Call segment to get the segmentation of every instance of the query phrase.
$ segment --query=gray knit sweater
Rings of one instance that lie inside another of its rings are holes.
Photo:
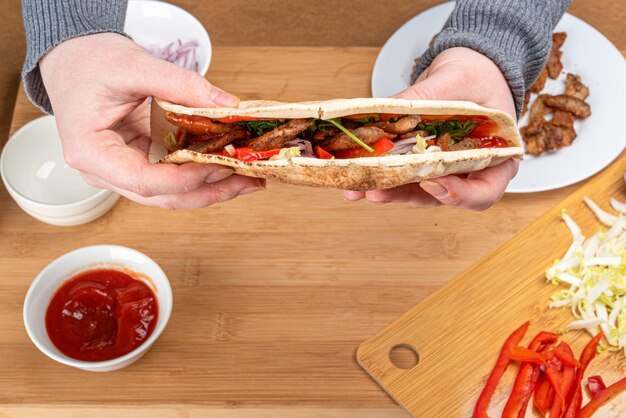
[[[412,77],[413,83],[421,72],[425,70],[435,57],[444,50],[454,47],[467,47],[483,54],[496,63],[506,78],[514,96],[516,110],[519,117],[522,106],[525,90],[532,84],[545,64],[551,47],[551,33],[572,0],[459,0],[433,45],[421,57],[417,62]]]
[[[413,81],[430,64],[436,55],[446,49],[461,46],[470,48],[482,53],[494,61],[503,72],[513,93],[518,114],[521,108],[525,89],[530,86],[544,65],[551,47],[551,32],[572,0],[459,0],[434,45],[425,52],[417,64],[413,76]],[[122,33],[127,0],[22,0],[23,14],[27,39],[27,53],[22,75],[26,92],[32,102],[50,114],[52,109],[39,72],[38,62],[49,50],[64,41],[82,35],[106,32]]]

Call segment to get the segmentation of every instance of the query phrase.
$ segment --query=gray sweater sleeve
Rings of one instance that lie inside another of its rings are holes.
[[[522,107],[525,90],[532,84],[545,64],[551,47],[551,33],[572,0],[458,0],[453,11],[434,43],[417,61],[412,76],[412,83],[426,69],[437,55],[447,49],[455,47],[465,47],[470,48],[490,58],[501,70],[508,82],[514,97],[518,117]]]
[[[36,105],[47,113],[53,112],[41,77],[38,62],[49,51],[62,42],[78,36],[106,32],[113,32],[122,34],[125,18],[127,0],[22,0],[23,17],[27,41],[27,52],[22,74],[23,84],[28,97]]]

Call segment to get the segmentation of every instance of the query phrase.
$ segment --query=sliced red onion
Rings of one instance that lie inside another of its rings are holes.
[[[412,150],[413,147],[415,143],[411,144],[410,142],[409,144],[405,144],[398,146],[394,146],[394,148],[388,152],[390,153],[388,154],[396,155],[401,154],[405,154]]]
[[[164,47],[160,47],[156,45],[144,46],[144,48],[150,52],[150,54],[157,58],[171,62],[182,67],[197,71],[199,67],[197,56],[197,49],[199,46],[199,42],[194,40],[183,43],[179,38],[177,41],[171,42]]]
[[[417,137],[410,137],[412,138],[407,138],[399,140],[394,143],[394,148],[388,153],[395,155],[400,154],[404,154],[410,152],[413,148],[413,147],[417,142]],[[425,140],[430,140],[435,138],[435,135],[422,138]]]
[[[301,156],[304,157],[314,158],[315,156],[311,142],[306,140],[300,139],[295,139],[284,144],[284,148],[291,147],[299,147],[301,152]]]
[[[417,142],[417,141],[416,137],[410,137],[412,138],[401,139],[401,140],[394,142],[395,146],[400,146],[408,144],[416,144]]]

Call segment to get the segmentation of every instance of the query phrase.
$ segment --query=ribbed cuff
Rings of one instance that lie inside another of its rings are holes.
[[[52,113],[51,105],[40,74],[39,61],[47,52],[64,41],[80,36],[99,33],[112,32],[127,36],[123,31],[127,4],[127,0],[23,0],[23,17],[27,41],[27,53],[22,72],[22,79],[27,96],[36,106],[48,113]],[[66,65],[74,65],[71,61]]]
[[[551,33],[570,3],[570,0],[459,0],[444,27],[432,46],[417,60],[412,76],[412,83],[427,68],[438,54],[447,49],[455,47],[468,47],[488,57],[497,65],[504,75],[512,92],[518,117],[522,108],[525,90],[531,85],[545,65],[551,46]]]

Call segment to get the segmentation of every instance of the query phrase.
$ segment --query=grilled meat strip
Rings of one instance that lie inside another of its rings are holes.
[[[575,119],[573,114],[561,110],[557,110],[554,114],[551,123],[556,126],[567,128],[573,128]]]
[[[545,94],[538,95],[530,109],[529,121],[527,126],[523,133],[528,132],[529,134],[537,132],[545,121],[544,116],[552,112],[553,110],[545,104]]]
[[[411,131],[415,129],[421,120],[420,116],[416,115],[407,115],[400,118],[395,122],[386,121],[374,123],[372,125],[382,129],[386,132],[397,134],[403,134]],[[364,126],[370,126],[369,124]]]
[[[589,95],[589,91],[588,87],[581,82],[580,76],[569,73],[567,75],[566,82],[565,95],[571,96],[582,100],[586,99]]]
[[[562,55],[560,49],[564,42],[567,36],[566,32],[561,32],[557,33],[554,33],[552,37],[553,38],[551,50],[547,61],[546,66],[550,78],[555,79],[558,77],[563,67],[563,66],[560,60]]]
[[[257,151],[264,151],[282,148],[284,144],[296,138],[298,134],[310,128],[313,124],[313,122],[305,119],[294,119],[258,137],[252,139],[248,141],[247,146]]]
[[[526,113],[528,109],[528,105],[530,100],[530,96],[531,92],[528,90],[527,89],[524,95],[524,98],[521,112],[521,116],[524,116]]]
[[[522,135],[526,144],[526,151],[531,154],[537,156],[541,154],[545,151],[553,151],[569,145],[572,143],[576,136],[576,132],[573,128],[567,127],[557,126],[544,120],[539,129],[534,132],[528,132],[527,128],[521,128]]]
[[[403,134],[398,137],[399,140],[411,138],[413,138],[419,135],[422,137],[426,137],[430,135],[427,130],[417,130]]]
[[[214,136],[204,135],[197,136],[192,140],[192,144],[186,148],[201,153],[215,152],[219,151],[228,144],[235,141],[249,138],[249,133],[245,130],[236,130],[219,135],[212,135]]]
[[[590,106],[582,100],[578,98],[566,95],[544,95],[544,103],[548,106],[558,110],[569,112],[578,118],[587,118],[591,113]]]
[[[377,141],[383,137],[386,137],[391,139],[396,137],[396,135],[386,132],[380,128],[371,125],[369,126],[363,126],[350,131],[365,143],[369,145]],[[359,146],[348,135],[342,132],[324,140],[319,144],[323,149],[329,151],[334,151],[354,148]]]
[[[182,128],[188,132],[195,135],[212,134],[222,134],[243,129],[242,127],[236,124],[215,122],[208,118],[202,116],[178,114],[171,112],[166,112],[166,120],[175,125]]]
[[[547,78],[548,74],[548,70],[544,67],[544,68],[541,72],[538,77],[533,84],[529,87],[528,91],[532,93],[538,93],[542,91],[545,85]]]

